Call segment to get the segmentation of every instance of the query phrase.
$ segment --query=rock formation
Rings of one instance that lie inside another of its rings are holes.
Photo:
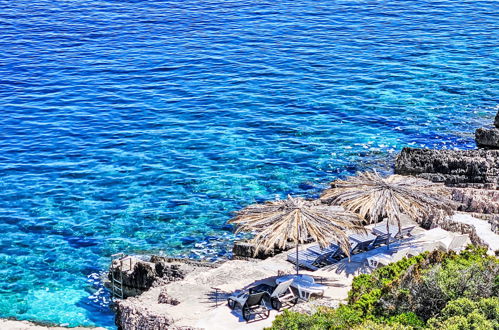
[[[160,293],[158,297],[158,303],[163,304],[177,305],[180,303],[177,299],[170,296],[167,292],[166,288],[162,288]]]
[[[119,279],[123,279],[124,296],[129,297],[138,295],[152,287],[183,279],[187,274],[197,267],[213,267],[213,265],[201,262],[155,256],[151,256],[149,261],[139,259],[135,257],[128,257],[122,260],[117,259],[112,262],[109,273],[109,280],[111,280],[113,273],[115,278]]]
[[[480,128],[476,130],[475,135],[475,139],[477,144],[479,148],[499,149],[499,112],[495,116],[494,125],[495,127],[490,129],[486,128]]]
[[[475,135],[475,139],[477,143],[478,146],[482,148],[491,148],[498,149],[499,147],[499,129],[495,128],[489,129],[484,128],[480,128],[476,130]]]
[[[292,248],[290,245],[289,248],[283,250],[277,248],[267,252],[260,250],[255,256],[255,245],[247,241],[235,241],[233,247],[233,259],[252,259],[250,258],[259,259],[265,259]]]
[[[395,174],[410,175],[426,179],[435,182],[442,182],[449,186],[466,188],[497,189],[499,181],[499,150],[487,150],[483,149],[475,150],[438,150],[426,149],[404,148],[396,158],[395,167]]]
[[[481,149],[471,150],[440,150],[405,148],[396,158],[395,167],[395,174],[410,175],[426,179],[435,182],[441,182],[452,188],[452,199],[460,204],[458,211],[469,212],[476,218],[488,221],[491,225],[492,232],[499,234],[499,111],[494,120],[495,129],[478,128],[475,135],[477,144]],[[444,219],[437,223],[431,219],[427,219],[426,223],[422,224],[423,227],[430,227],[439,226],[446,230],[468,234],[475,245],[483,243],[473,226],[448,219]]]
[[[130,329],[137,330],[193,330],[196,328],[186,327],[181,327],[175,326],[173,318],[167,314],[154,312],[141,304],[136,298],[127,298],[129,299],[117,301],[116,310],[115,322],[119,330],[126,330]]]

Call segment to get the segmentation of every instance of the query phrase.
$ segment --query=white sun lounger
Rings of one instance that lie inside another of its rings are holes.
[[[377,268],[381,266],[385,266],[389,264],[400,260],[404,257],[405,257],[411,252],[411,248],[407,248],[399,250],[393,254],[384,253],[380,253],[373,256],[367,258],[367,260],[369,267],[373,268]]]
[[[289,279],[293,279],[291,286],[296,289],[298,293],[298,297],[303,300],[308,301],[312,295],[319,295],[323,296],[326,286],[319,284],[315,283],[314,279],[308,275],[286,275],[280,277],[276,279],[276,283],[281,283]]]

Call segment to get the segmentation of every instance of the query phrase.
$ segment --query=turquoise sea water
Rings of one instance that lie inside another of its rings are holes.
[[[497,1],[311,1],[249,1],[45,0],[0,0],[0,309],[0,316],[63,324],[113,327],[112,317],[98,275],[107,268],[112,253],[160,253],[210,258],[226,257],[233,235],[225,223],[232,211],[253,202],[294,194],[313,196],[331,180],[370,166],[389,171],[393,157],[404,146],[447,148],[474,148],[473,129],[490,122],[498,107],[499,7]]]

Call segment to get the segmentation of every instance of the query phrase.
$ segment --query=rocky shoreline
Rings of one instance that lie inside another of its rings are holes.
[[[499,111],[492,129],[480,128],[475,133],[478,150],[441,150],[404,148],[396,158],[394,168],[396,174],[413,176],[444,184],[451,189],[453,200],[459,203],[459,211],[469,214],[475,222],[481,221],[489,227],[492,233],[499,234]],[[171,295],[170,291],[174,282],[185,282],[187,276],[200,279],[212,269],[224,269],[224,262],[206,262],[157,256],[151,256],[145,260],[132,257],[127,258],[128,268],[124,270],[119,261],[115,261],[110,265],[108,288],[111,282],[112,276],[122,277],[125,299],[117,300],[115,322],[118,328],[125,330],[196,329],[196,327],[184,324],[178,325],[175,318],[157,306],[156,309],[145,306],[140,298],[144,295],[155,300],[158,306],[174,306],[179,303],[178,299]],[[431,219],[419,224],[426,229],[440,227],[448,231],[463,234],[468,234],[473,244],[480,245],[487,245],[494,250],[475,224],[457,217],[452,217],[436,223]],[[256,259],[265,259],[273,257],[286,250],[276,250],[254,256],[254,246],[245,241],[235,241],[233,248],[233,259],[252,262]],[[21,321],[0,320],[0,328],[4,328],[1,322],[17,322],[18,327],[6,328],[13,329],[40,330],[49,328]],[[499,254],[497,248],[494,253]]]
[[[499,112],[495,119],[495,128],[491,129],[479,128],[476,132],[476,139],[479,149],[471,150],[441,150],[404,148],[395,160],[394,170],[396,174],[414,176],[446,184],[452,191],[453,199],[460,204],[459,211],[471,214],[475,222],[482,221],[488,225],[492,233],[499,234],[499,153]],[[166,290],[159,288],[169,283],[184,279],[186,274],[203,273],[202,267],[215,267],[219,265],[204,265],[190,261],[152,256],[149,261],[134,261],[136,266],[124,276],[125,281],[131,288],[147,294],[149,290],[157,291],[158,299],[167,304],[179,303],[175,299],[169,296]],[[164,329],[196,329],[189,326],[176,326],[174,318],[166,314],[155,313],[143,306],[140,299],[129,298],[117,302],[116,323],[119,329],[127,330]],[[425,223],[419,224],[424,228],[429,229],[437,226],[449,231],[469,235],[473,244],[487,246],[487,242],[474,224],[461,220],[458,216],[435,223],[430,219]],[[254,246],[244,240],[234,243],[233,259],[252,260],[253,258],[264,259],[274,256],[284,251],[277,249],[266,254],[261,253],[254,257]],[[110,272],[120,272],[117,264],[112,264]]]
[[[33,322],[16,320],[6,319],[0,319],[0,329],[5,330],[66,330],[70,329],[75,330],[107,330],[100,327],[96,328],[82,327],[78,327],[70,328],[59,326],[46,325]]]

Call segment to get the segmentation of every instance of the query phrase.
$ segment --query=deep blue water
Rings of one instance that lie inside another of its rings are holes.
[[[0,0],[0,293],[0,316],[64,324],[113,326],[112,315],[106,306],[106,297],[96,277],[107,268],[111,254],[149,252],[207,257],[225,256],[233,234],[223,223],[242,205],[289,194],[314,195],[331,180],[370,166],[389,171],[392,159],[402,147],[474,148],[473,131],[490,121],[498,109],[499,7],[497,1],[329,1],[323,0],[277,1],[184,0],[180,1],[100,0],[73,1],[55,0]]]

